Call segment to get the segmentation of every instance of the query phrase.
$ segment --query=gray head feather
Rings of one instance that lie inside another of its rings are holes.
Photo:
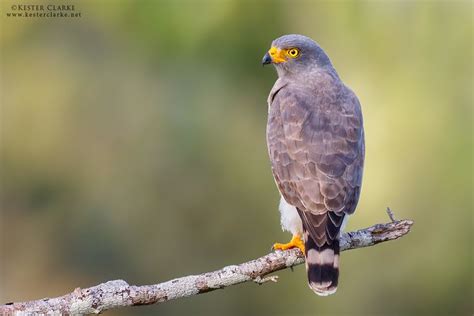
[[[329,58],[324,51],[315,41],[308,37],[297,34],[291,34],[287,35],[284,35],[276,39],[272,42],[272,46],[282,49],[297,48],[301,51],[298,57],[294,59],[290,59],[285,62],[277,64],[274,64],[278,72],[280,77],[285,75],[298,74],[304,75],[304,73],[312,72],[326,68],[333,70],[331,62]]]

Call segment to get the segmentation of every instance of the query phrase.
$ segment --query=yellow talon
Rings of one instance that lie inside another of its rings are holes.
[[[276,250],[285,250],[293,248],[299,248],[302,252],[304,255],[305,251],[304,243],[303,241],[299,235],[293,235],[292,239],[288,243],[284,244],[280,243],[276,243],[273,245],[273,249]]]

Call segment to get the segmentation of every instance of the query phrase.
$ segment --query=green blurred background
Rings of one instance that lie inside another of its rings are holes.
[[[368,2],[342,1],[321,2],[303,1],[260,2],[216,1],[97,1],[55,2],[75,5],[82,18],[6,18],[14,1],[1,1],[1,164],[0,303],[59,296],[75,289],[121,278],[132,284],[150,284],[185,275],[209,271],[264,255],[275,241],[286,241],[291,236],[281,231],[277,207],[279,196],[271,175],[265,141],[267,96],[277,75],[271,67],[262,68],[260,60],[274,38],[286,33],[301,33],[316,39],[330,56],[342,79],[359,95],[365,118],[367,155],[361,202],[347,229],[357,229],[388,220],[384,207],[391,206],[397,217],[414,219],[413,231],[401,240],[343,253],[339,292],[328,298],[319,298],[308,289],[304,268],[280,272],[280,282],[261,286],[246,284],[203,295],[159,305],[110,311],[111,315],[469,315],[473,313],[472,237],[473,59],[472,1]]]

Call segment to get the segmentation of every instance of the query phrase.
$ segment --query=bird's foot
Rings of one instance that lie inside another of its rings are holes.
[[[304,243],[303,241],[299,235],[293,235],[292,239],[288,243],[284,244],[280,243],[275,243],[272,248],[274,249],[272,250],[285,250],[293,248],[299,248],[302,252],[304,255],[305,251]]]

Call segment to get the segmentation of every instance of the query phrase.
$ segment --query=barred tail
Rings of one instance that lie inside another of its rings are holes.
[[[339,272],[339,240],[337,239],[333,240],[331,244],[327,244],[327,243],[320,247],[315,243],[312,237],[306,234],[305,247],[306,266],[309,285],[312,290],[319,296],[327,296],[335,293],[337,289]]]

